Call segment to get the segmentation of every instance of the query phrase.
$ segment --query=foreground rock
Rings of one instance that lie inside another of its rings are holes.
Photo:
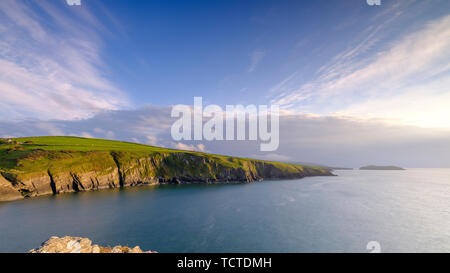
[[[123,246],[105,247],[97,245],[96,244],[92,245],[92,241],[87,238],[66,236],[61,238],[54,236],[48,240],[43,243],[39,248],[30,250],[29,253],[157,253],[150,251],[142,251],[138,245],[132,248],[127,246]]]

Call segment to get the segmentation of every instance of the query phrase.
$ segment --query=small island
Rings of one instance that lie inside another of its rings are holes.
[[[384,166],[368,165],[369,166],[364,166],[358,169],[363,170],[404,170],[406,169],[396,166]]]

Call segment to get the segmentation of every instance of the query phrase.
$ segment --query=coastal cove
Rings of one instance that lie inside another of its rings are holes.
[[[334,172],[339,176],[306,177],[301,179],[265,181],[261,183],[225,184],[158,185],[44,196],[10,202],[0,203],[0,217],[8,221],[0,221],[0,252],[27,252],[52,236],[75,236],[86,237],[101,245],[110,246],[118,245],[139,246],[143,249],[152,249],[161,253],[169,252],[368,252],[366,246],[369,241],[380,242],[382,252],[450,251],[450,213],[448,209],[448,200],[450,169],[409,169],[401,172],[394,171],[340,170]]]

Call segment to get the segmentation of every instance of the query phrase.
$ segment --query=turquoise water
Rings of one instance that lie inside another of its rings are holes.
[[[35,247],[52,235],[62,236],[67,235],[87,237],[102,245],[136,245],[161,252],[368,252],[365,247],[369,241],[379,241],[382,252],[450,252],[450,169],[412,169],[405,171],[335,171],[338,177],[314,177],[297,180],[269,181],[247,184],[225,185],[163,185],[49,196],[0,204],[0,252],[23,252]]]

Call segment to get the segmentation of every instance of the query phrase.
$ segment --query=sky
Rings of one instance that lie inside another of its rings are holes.
[[[365,0],[315,1],[157,1],[81,0],[81,5],[70,5],[64,0],[1,0],[0,5],[0,137],[11,137],[45,135],[71,135],[115,139],[168,147],[291,162],[313,162],[337,166],[357,167],[368,164],[391,164],[409,167],[450,167],[450,2],[446,0],[381,0],[381,5],[368,5]],[[276,152],[260,152],[256,141],[174,141],[169,134],[173,120],[170,116],[171,106],[178,104],[192,105],[194,96],[202,96],[204,104],[280,105],[280,146]]]

